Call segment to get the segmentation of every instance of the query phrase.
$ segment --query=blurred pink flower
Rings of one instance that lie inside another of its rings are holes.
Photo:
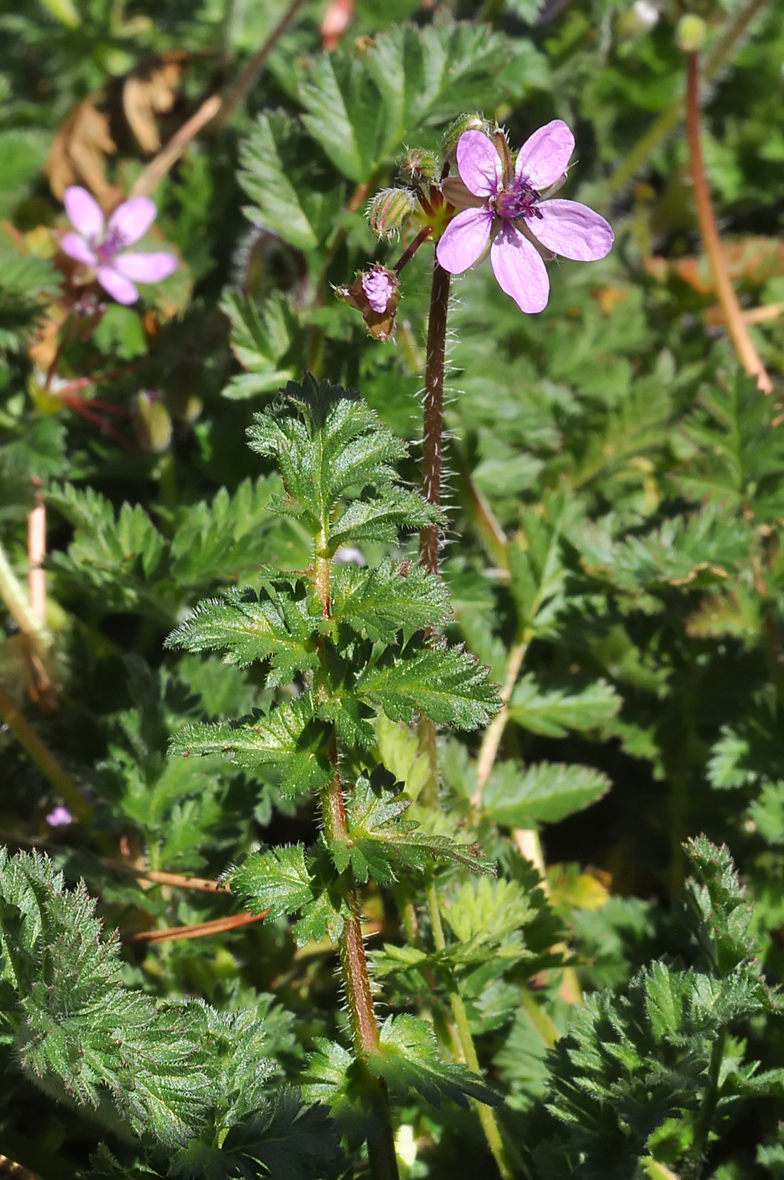
[[[47,824],[51,827],[65,826],[71,824],[74,817],[65,805],[57,805],[46,817]]]
[[[67,232],[60,245],[67,255],[84,264],[95,268],[98,282],[114,299],[123,304],[132,304],[140,297],[135,282],[151,283],[163,280],[175,271],[179,263],[176,256],[167,252],[122,252],[145,234],[155,219],[158,208],[148,196],[132,197],[117,207],[105,226],[103,213],[95,200],[87,190],[79,186],[71,186],[64,193],[64,203],[69,219],[77,232]]]
[[[515,300],[524,312],[541,312],[549,300],[549,281],[545,264],[532,238],[545,248],[572,260],[589,261],[605,258],[612,246],[615,235],[605,219],[583,204],[566,200],[545,199],[542,194],[562,180],[575,145],[573,135],[563,120],[555,120],[535,131],[520,149],[514,169],[505,165],[493,141],[480,130],[468,130],[461,135],[456,149],[460,181],[446,180],[444,188],[449,200],[463,207],[448,225],[436,248],[440,266],[452,273],[461,273],[483,258],[488,246],[495,276],[502,289]]]

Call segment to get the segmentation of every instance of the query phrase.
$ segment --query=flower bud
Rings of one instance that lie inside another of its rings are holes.
[[[434,179],[438,170],[438,160],[435,154],[424,149],[415,148],[409,150],[401,163],[401,172],[414,183],[418,184],[424,181],[430,181]]]
[[[659,22],[659,12],[656,4],[650,0],[636,0],[631,6],[619,16],[616,28],[617,35],[621,40],[636,37],[648,32]]]
[[[397,274],[380,265],[376,265],[369,271],[359,273],[353,284],[341,286],[336,289],[337,297],[360,311],[371,335],[380,340],[389,339],[394,327],[396,312],[400,297],[400,281]]]
[[[133,423],[139,443],[143,450],[150,454],[159,454],[165,451],[170,444],[172,432],[172,421],[167,408],[158,393],[147,391],[140,391],[135,398],[133,409]]]
[[[703,47],[707,33],[707,27],[705,21],[699,16],[692,14],[686,14],[679,20],[676,32],[676,41],[679,48],[685,53],[697,52]]]
[[[397,188],[389,188],[381,191],[373,198],[368,207],[367,214],[370,227],[377,237],[388,240],[398,236],[402,228],[415,208],[416,201],[414,193],[407,189]]]
[[[460,115],[450,126],[445,133],[441,143],[440,153],[445,162],[453,159],[455,155],[459,138],[466,130],[478,130],[488,135],[491,134],[492,128],[489,122],[481,115],[477,113]]]

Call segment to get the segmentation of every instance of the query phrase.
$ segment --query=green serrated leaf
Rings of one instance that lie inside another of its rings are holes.
[[[329,232],[340,206],[342,192],[332,184],[321,184],[319,161],[315,156],[313,141],[301,130],[296,122],[280,112],[261,114],[247,139],[243,142],[240,153],[241,166],[240,182],[258,208],[249,214],[260,226],[276,233],[286,242],[304,251],[315,250]]]
[[[438,723],[453,725],[457,728],[470,730],[487,723],[498,709],[497,689],[487,680],[487,670],[461,647],[432,646],[424,648],[410,647],[398,654],[390,650],[358,680],[357,691],[380,705],[391,720],[411,720],[415,711],[421,711]]]
[[[356,569],[347,565],[339,566],[333,572],[331,584],[331,617],[337,622],[344,621],[373,640],[379,639],[392,644],[399,630],[404,627],[414,630],[428,626],[440,628],[447,624],[451,616],[448,593],[442,580],[436,578],[419,565],[395,564],[387,558],[378,568],[366,570]]]
[[[614,688],[605,680],[597,680],[579,692],[570,694],[565,689],[541,690],[534,675],[528,673],[517,685],[510,700],[509,718],[534,733],[552,737],[564,737],[570,729],[584,732],[599,727],[616,715],[622,703]]]
[[[279,704],[269,714],[258,716],[254,723],[238,724],[209,724],[189,725],[176,734],[171,743],[172,752],[185,756],[213,754],[226,754],[238,765],[251,770],[264,766],[277,769],[282,777],[281,789],[292,794],[307,788],[316,789],[328,780],[332,772],[331,765],[323,752],[327,732],[325,726],[317,720],[310,697],[306,695],[296,700]]]
[[[223,393],[224,397],[234,400],[244,399],[258,394],[277,390],[293,376],[292,369],[283,363],[292,346],[297,330],[296,319],[284,298],[272,295],[261,307],[237,291],[229,291],[221,306],[232,322],[231,347],[237,358],[248,372],[233,379]]]
[[[611,783],[605,774],[590,767],[571,764],[555,764],[543,763],[524,769],[509,761],[496,766],[487,784],[484,795],[484,807],[489,816],[497,823],[510,827],[531,828],[543,822],[555,822],[595,802],[609,790]]]
[[[378,1049],[366,1055],[367,1066],[374,1075],[385,1080],[391,1091],[404,1097],[414,1089],[435,1107],[441,1107],[442,1097],[446,1097],[467,1108],[469,1097],[489,1105],[497,1106],[503,1103],[501,1097],[485,1086],[479,1077],[464,1066],[442,1061],[438,1054],[436,1039],[429,1025],[413,1016],[405,1015],[387,1017],[381,1027]]]
[[[350,865],[355,877],[363,883],[370,878],[382,883],[396,881],[400,868],[423,870],[436,858],[449,859],[480,873],[494,873],[494,863],[482,859],[476,846],[459,844],[444,836],[430,834],[420,829],[419,824],[401,818],[411,804],[411,800],[401,795],[392,795],[382,787],[376,787],[367,776],[360,776],[347,804],[347,833],[345,839],[330,842],[329,850],[338,871],[342,873]]]
[[[254,913],[267,910],[270,920],[299,911],[313,896],[311,877],[305,861],[305,845],[298,845],[282,846],[260,853],[253,853],[236,869],[231,873],[230,882],[232,889]]]
[[[315,647],[317,619],[309,617],[307,601],[270,587],[262,597],[250,591],[229,591],[223,599],[204,600],[194,610],[190,617],[167,638],[166,646],[196,652],[221,650],[225,652],[224,663],[246,668],[256,661],[270,660],[273,673],[269,683],[275,684],[292,680],[296,672],[317,666],[318,660]]]

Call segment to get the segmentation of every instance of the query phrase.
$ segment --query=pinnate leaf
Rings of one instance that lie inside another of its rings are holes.
[[[541,690],[534,675],[528,674],[517,685],[512,696],[509,709],[509,718],[532,732],[551,737],[564,737],[569,730],[586,731],[596,728],[616,715],[621,705],[621,699],[610,684],[602,680],[595,681],[580,692],[570,694],[564,689]]]
[[[302,844],[277,847],[277,848],[251,854],[230,876],[232,890],[240,896],[244,904],[254,912],[268,911],[270,920],[296,912],[313,897],[311,878],[305,859],[305,849]]]
[[[296,700],[281,703],[265,715],[258,715],[253,722],[234,724],[198,724],[185,727],[172,738],[171,751],[186,756],[216,754],[228,754],[237,765],[250,770],[266,767],[277,769],[282,777],[281,789],[291,793],[324,785],[331,773],[331,767],[323,752],[326,735],[326,727],[316,718],[309,694]]]
[[[380,705],[391,720],[410,720],[417,709],[437,722],[468,730],[487,723],[497,710],[499,702],[496,688],[487,680],[487,670],[460,646],[450,647],[443,645],[420,647],[412,643],[400,654],[389,651],[358,680],[358,691]]]
[[[439,1057],[435,1036],[427,1023],[411,1015],[388,1016],[381,1027],[378,1049],[366,1055],[367,1065],[373,1074],[385,1080],[391,1091],[404,1096],[414,1089],[435,1107],[440,1107],[443,1096],[463,1106],[467,1108],[469,1097],[489,1105],[502,1105],[502,1099],[485,1085],[479,1077],[464,1066],[445,1062]]]
[[[611,783],[605,774],[590,767],[574,764],[558,764],[542,763],[525,769],[510,761],[498,765],[489,779],[484,795],[485,810],[496,823],[511,827],[531,828],[543,822],[555,822],[595,802],[609,790]]]
[[[401,627],[416,629],[428,626],[444,627],[450,619],[448,592],[443,582],[418,565],[406,566],[386,560],[377,569],[359,570],[346,565],[337,567],[332,574],[331,593],[332,597],[331,614],[334,621],[345,621],[374,640],[379,639],[392,643]]]
[[[318,619],[309,617],[307,600],[294,598],[290,593],[280,592],[272,585],[260,595],[247,591],[230,590],[223,599],[204,600],[194,610],[190,617],[167,638],[166,646],[196,652],[224,650],[224,663],[246,667],[257,661],[271,660],[273,674],[269,679],[270,684],[291,680],[296,672],[314,667],[317,662],[314,632]]]

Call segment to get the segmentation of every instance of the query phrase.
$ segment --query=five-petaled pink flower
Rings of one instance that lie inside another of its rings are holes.
[[[167,252],[122,252],[145,234],[157,216],[157,206],[148,196],[134,196],[117,207],[106,225],[100,207],[88,191],[80,186],[71,186],[65,191],[64,202],[67,214],[76,231],[64,234],[61,245],[65,253],[79,262],[95,268],[98,283],[121,304],[132,304],[140,297],[135,282],[151,283],[160,281],[172,274],[178,265],[177,256]]]
[[[564,121],[555,120],[533,133],[520,150],[513,170],[508,150],[505,162],[492,140],[479,130],[468,130],[461,135],[456,149],[460,182],[446,181],[444,186],[449,200],[463,207],[448,225],[436,248],[440,266],[452,273],[461,273],[483,258],[488,246],[495,276],[503,291],[512,297],[524,312],[540,312],[548,303],[549,281],[545,264],[533,239],[548,250],[577,261],[594,261],[607,255],[615,238],[607,221],[585,205],[564,199],[545,199],[543,194],[563,179],[574,145],[574,137]]]

